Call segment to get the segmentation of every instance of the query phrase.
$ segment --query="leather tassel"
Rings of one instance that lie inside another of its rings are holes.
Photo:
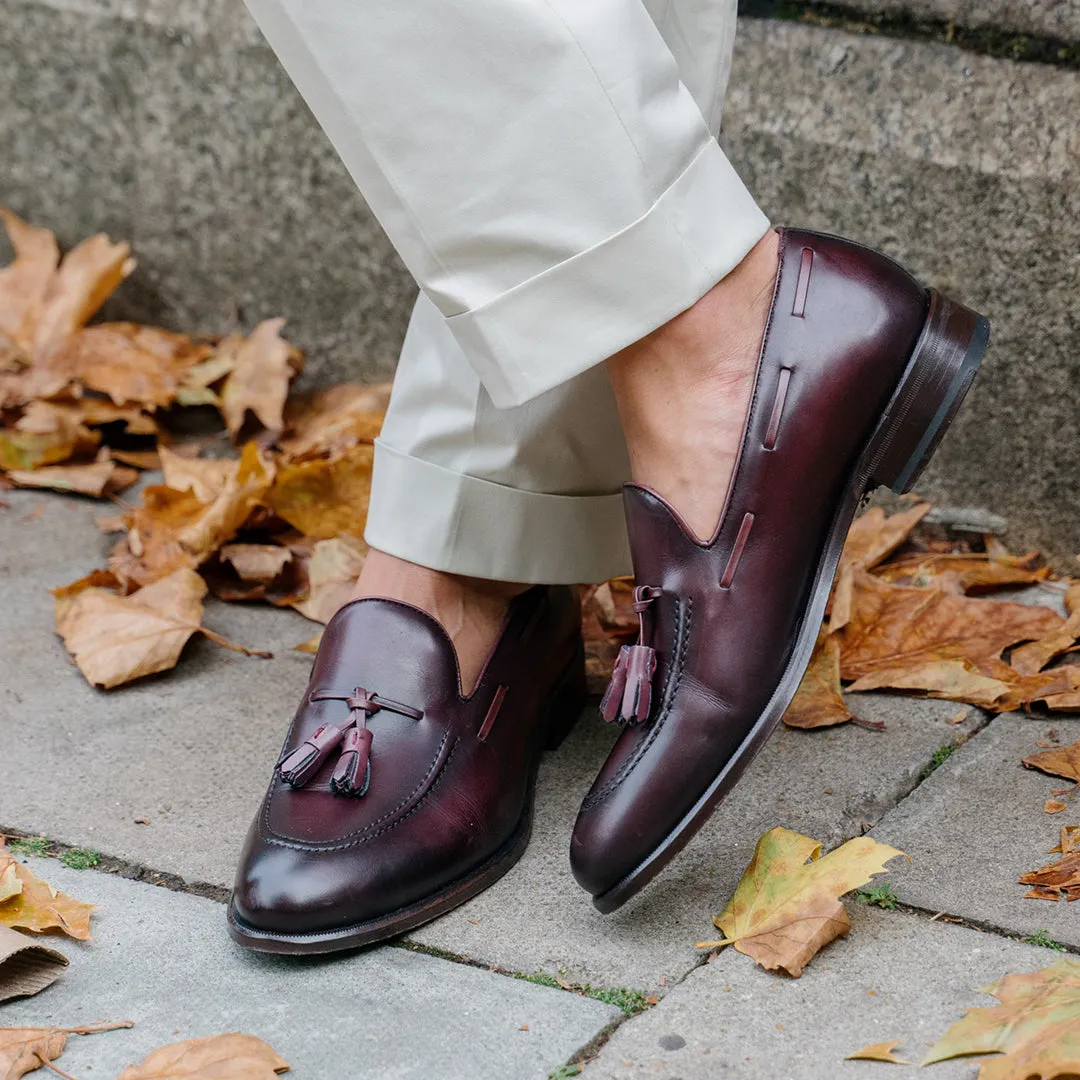
[[[600,705],[601,716],[607,722],[613,722],[619,718],[627,680],[627,674],[629,659],[629,647],[624,645],[620,649],[612,675]]]
[[[621,702],[621,718],[628,723],[634,723],[646,720],[650,714],[652,695],[652,680],[657,664],[655,650],[642,644],[623,648],[628,652],[625,681]]]
[[[342,728],[335,725],[322,725],[308,739],[283,759],[279,765],[279,774],[284,782],[295,788],[303,787],[316,773],[331,751],[340,744],[344,733]]]
[[[344,796],[357,797],[364,795],[370,783],[370,751],[373,737],[371,731],[366,728],[352,727],[346,734],[340,757],[331,780],[331,790],[336,794]]]

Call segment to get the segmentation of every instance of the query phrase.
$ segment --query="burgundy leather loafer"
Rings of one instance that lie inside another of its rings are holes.
[[[582,806],[573,834],[571,859],[575,875],[602,912],[613,911],[650,881],[705,822],[780,720],[809,662],[846,534],[862,497],[881,484],[903,493],[913,485],[958,409],[986,349],[990,329],[986,319],[918,283],[885,256],[838,238],[790,230],[781,232],[780,267],[738,463],[717,530],[707,543],[698,542],[673,508],[654,492],[631,483],[624,493],[642,629],[639,645],[625,647],[601,711],[627,724]]]
[[[305,696],[293,721],[264,802],[249,832],[227,918],[232,937],[248,948],[279,953],[322,953],[366,944],[407,931],[459,905],[497,880],[519,859],[529,841],[537,765],[544,747],[557,745],[579,715],[586,695],[577,592],[567,587],[535,587],[514,600],[500,638],[472,694],[461,696],[456,651],[440,625],[421,610],[389,599],[364,599],[346,604],[327,625]]]

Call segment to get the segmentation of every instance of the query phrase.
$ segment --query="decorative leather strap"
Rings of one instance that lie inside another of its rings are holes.
[[[341,745],[341,753],[330,784],[331,790],[338,795],[358,797],[366,793],[370,784],[370,754],[373,734],[367,726],[368,717],[383,709],[417,720],[423,719],[423,711],[369,692],[361,686],[350,690],[318,689],[310,693],[310,701],[340,700],[346,703],[350,711],[347,721],[340,725],[327,724],[321,726],[298,747],[283,758],[278,767],[280,778],[295,789],[305,786],[333,750]]]

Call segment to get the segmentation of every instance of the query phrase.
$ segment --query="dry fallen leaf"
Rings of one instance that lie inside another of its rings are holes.
[[[9,851],[0,846],[0,874],[10,874],[12,868],[21,885],[20,890],[0,903],[0,925],[38,933],[56,929],[77,940],[89,940],[91,936],[89,927],[90,917],[96,905],[84,904],[55,890],[26,867],[15,860]]]
[[[1040,770],[1046,773],[1080,783],[1080,739],[1068,746],[1057,746],[1034,753],[1024,758],[1023,763],[1026,767]]]
[[[248,411],[252,412],[267,431],[280,432],[284,426],[284,409],[290,382],[302,366],[300,352],[280,337],[280,331],[286,320],[279,318],[261,322],[246,339],[236,342],[230,357],[231,367],[220,392],[221,411],[229,431],[235,438],[243,426]]]
[[[368,546],[359,538],[344,537],[316,542],[307,563],[308,597],[291,605],[307,618],[325,625],[341,607],[353,597],[357,579],[365,561]]]
[[[55,354],[51,363],[60,369],[71,379],[90,389],[107,395],[116,406],[136,404],[151,407],[161,407],[170,404],[176,397],[186,371],[210,354],[211,348],[188,337],[158,328],[129,323],[97,324],[78,331]]]
[[[1078,647],[1080,636],[1080,610],[1072,613],[1063,625],[1045,637],[1015,649],[1010,656],[1010,664],[1020,672],[1026,674],[1032,674],[1042,670],[1052,659]]]
[[[110,569],[125,581],[145,586],[181,568],[192,569],[202,563],[238,532],[254,509],[262,504],[273,478],[272,467],[263,459],[254,443],[247,443],[239,461],[228,461],[220,489],[206,502],[192,490],[181,491],[165,486],[152,486],[143,491],[143,504],[127,515],[128,531],[110,555]],[[203,475],[203,494],[212,495],[210,476],[217,476],[218,470],[207,469]],[[165,460],[167,475],[177,461],[184,461],[184,469],[193,463],[169,455]]]
[[[147,1055],[140,1064],[126,1067],[117,1080],[274,1080],[276,1075],[289,1070],[289,1065],[264,1041],[254,1036],[237,1033],[231,1033],[179,1042],[162,1047]]]
[[[343,384],[288,401],[284,418],[288,436],[277,441],[286,460],[296,462],[321,457],[335,457],[360,444],[372,442],[380,432],[390,394],[390,382],[375,385]]]
[[[135,269],[135,260],[130,257],[130,246],[123,242],[114,244],[102,233],[82,241],[63,258],[46,291],[34,331],[34,361],[50,360],[53,354],[64,346],[74,333],[86,324],[116,288]]]
[[[1073,850],[1063,855],[1058,861],[1044,866],[1019,878],[1020,883],[1029,885],[1034,887],[1026,896],[1030,898],[1072,901],[1080,898],[1080,851]]]
[[[59,1058],[65,1048],[67,1036],[71,1034],[85,1035],[135,1026],[132,1021],[123,1021],[68,1028],[0,1028],[0,1080],[16,1080]]]
[[[1073,851],[1080,850],[1080,825],[1068,825],[1061,827],[1059,843],[1048,852],[1051,854],[1055,853],[1068,854]]]
[[[293,553],[289,548],[271,544],[238,543],[223,545],[218,554],[222,560],[231,564],[242,580],[265,583],[273,581],[293,558]]]
[[[31,470],[9,470],[8,478],[20,487],[42,488],[97,497],[103,496],[113,479],[117,466],[110,460],[102,460],[87,464],[48,466]]]
[[[0,206],[0,218],[9,236],[15,255],[14,262],[0,270],[0,356],[6,339],[28,363],[32,355],[34,330],[42,308],[46,291],[59,262],[59,247],[53,234],[47,230],[31,226],[6,209]]]
[[[57,596],[55,602],[55,627],[79,669],[90,683],[106,689],[174,667],[183,648],[193,633],[200,632],[218,644],[251,655],[262,655],[232,644],[201,625],[202,599],[207,590],[205,582],[193,570],[181,569],[129,596],[118,596],[102,588],[90,587],[75,594]]]
[[[910,1064],[910,1062],[895,1056],[894,1049],[902,1042],[901,1038],[888,1041],[869,1045],[847,1056],[844,1060],[867,1060],[899,1064]]]
[[[890,585],[864,572],[856,572],[852,619],[840,632],[842,678],[860,679],[877,671],[913,668],[928,661],[965,660],[981,670],[984,662],[998,661],[1004,649],[1019,642],[1038,639],[1060,628],[1065,620],[1047,608],[959,596],[939,590]]]
[[[1062,958],[1050,967],[1030,974],[1011,974],[982,992],[998,997],[1000,1004],[992,1007],[972,1009],[949,1029],[924,1060],[923,1065],[974,1054],[996,1054],[982,1062],[977,1080],[1052,1080],[1056,1077],[1080,1073],[1080,962]]]
[[[293,651],[312,655],[316,654],[321,643],[323,632],[321,631],[309,639],[293,647]]]
[[[791,728],[812,729],[845,723],[853,719],[853,714],[847,709],[840,685],[840,644],[835,636],[829,635],[819,639],[809,666],[797,692],[783,717],[784,723]]]
[[[331,539],[345,535],[361,537],[365,527],[373,459],[373,446],[363,444],[354,447],[332,461],[318,460],[282,467],[267,499],[267,503],[274,512],[305,535],[320,539]]]
[[[975,593],[1003,587],[1034,583],[1049,577],[1049,568],[1037,566],[1039,553],[1031,552],[1024,556],[994,555],[987,553],[915,553],[903,556],[878,567],[874,572],[874,576],[891,583],[928,588],[937,588],[956,593]]]
[[[1044,811],[1048,814],[1053,814],[1062,812],[1067,809],[1067,805],[1059,800],[1052,799],[1046,801],[1044,804]]]
[[[875,507],[868,510],[854,521],[847,536],[840,562],[865,571],[875,567],[895,551],[908,539],[915,528],[931,509],[931,503],[920,503],[905,511],[887,517],[882,509]]]
[[[698,943],[698,948],[716,948],[731,944],[769,970],[781,969],[798,978],[806,964],[827,943],[850,932],[850,923],[839,897],[862,885],[884,870],[884,863],[904,853],[864,836],[850,840],[822,858],[821,843],[779,826],[766,832],[759,840],[754,855],[725,910],[712,921],[724,934],[723,940]]]

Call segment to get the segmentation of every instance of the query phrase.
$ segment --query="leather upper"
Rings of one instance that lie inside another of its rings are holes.
[[[787,230],[781,233],[780,267],[740,453],[722,517],[710,542],[700,543],[662,497],[646,488],[627,484],[624,497],[636,582],[661,590],[644,615],[647,644],[656,650],[657,667],[652,683],[652,707],[648,721],[625,728],[585,800],[574,833],[571,856],[576,879],[595,896],[607,891],[640,864],[695,804],[762,714],[784,671],[831,521],[859,454],[903,372],[927,315],[926,293],[904,270],[883,256],[837,238]]]
[[[372,598],[350,602],[335,615],[325,630],[306,691],[285,740],[281,761],[327,724],[347,725],[351,706],[389,698],[420,717],[377,707],[365,717],[370,736],[370,777],[362,796],[345,796],[331,791],[331,778],[340,756],[332,752],[302,787],[290,787],[277,770],[247,838],[232,900],[237,917],[257,929],[287,933],[325,932],[390,913],[439,889],[490,857],[512,835],[529,808],[533,770],[544,740],[545,707],[558,677],[570,663],[580,642],[580,607],[573,589],[537,586],[513,601],[501,636],[472,694],[462,696],[454,647],[437,621],[418,609],[392,600]],[[340,697],[325,698],[326,691],[343,691]]]

